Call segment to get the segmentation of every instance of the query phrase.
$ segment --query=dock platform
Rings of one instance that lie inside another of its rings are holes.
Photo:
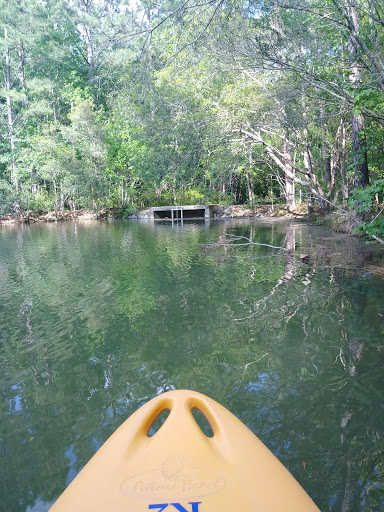
[[[150,208],[150,218],[154,220],[169,220],[173,221],[178,220],[208,219],[213,217],[213,205],[186,205],[182,206],[170,206],[154,207]]]

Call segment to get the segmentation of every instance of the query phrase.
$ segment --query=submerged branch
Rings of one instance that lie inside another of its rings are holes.
[[[377,219],[383,212],[384,210],[384,206],[380,211],[373,219],[370,223],[370,225],[374,223]]]
[[[243,369],[244,373],[246,372],[249,366],[256,363],[260,361],[269,354],[267,352],[262,355],[262,356],[255,360],[247,363],[243,366]]]
[[[254,242],[245,236],[241,236],[228,234],[225,236],[220,236],[217,242],[209,244],[203,244],[207,247],[230,246],[240,246],[255,245],[268,247],[279,250],[288,251],[288,249],[280,246],[276,246],[268,244]],[[236,243],[240,240],[247,240],[243,243]]]
[[[384,245],[384,240],[374,235],[370,235],[373,239],[377,241],[381,244]]]

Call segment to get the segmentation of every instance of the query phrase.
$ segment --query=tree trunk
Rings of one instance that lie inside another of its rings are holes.
[[[366,144],[366,141],[364,133],[365,129],[365,120],[363,114],[354,115],[353,111],[351,115],[352,131],[352,145],[354,168],[354,188],[367,186],[369,183],[369,175]]]
[[[327,144],[323,141],[322,146],[323,159],[324,171],[326,185],[326,189],[329,191],[331,187],[331,163],[330,150]]]
[[[308,140],[307,116],[306,103],[305,89],[303,80],[302,85],[301,100],[303,111],[303,118],[305,123],[303,131],[303,137],[304,141],[303,148],[303,158],[304,168],[306,172],[311,173],[311,161]],[[306,187],[307,203],[307,214],[310,215],[313,213],[312,203],[311,196],[311,188],[308,184]],[[302,190],[300,186],[300,192]]]
[[[26,91],[26,85],[25,76],[24,63],[25,59],[24,54],[24,50],[23,43],[20,43],[18,47],[19,63],[19,77],[21,86],[24,92]]]
[[[288,196],[291,202],[290,208],[294,207],[295,203],[295,182],[304,186],[308,186],[313,194],[320,199],[325,198],[325,194],[318,180],[312,164],[313,158],[311,154],[306,141],[304,143],[306,158],[306,163],[307,167],[303,170],[293,165],[291,156],[289,139],[287,133],[283,139],[283,152],[280,151],[263,139],[260,132],[254,132],[241,128],[241,133],[246,135],[257,143],[263,144],[267,155],[282,171],[285,175],[286,181],[284,187],[288,202]],[[296,171],[303,176],[305,176],[305,179],[296,176]],[[287,193],[287,187],[289,189]]]
[[[17,165],[16,163],[15,152],[16,143],[15,145],[14,125],[13,106],[11,97],[7,93],[6,98],[7,110],[8,132],[8,136],[10,144],[11,154],[11,180],[17,192],[18,188]],[[11,75],[10,52],[9,48],[6,44],[5,53],[6,74],[6,78],[5,87],[6,91],[11,91]],[[4,37],[6,41],[8,37],[7,30],[8,29],[4,28]]]
[[[295,186],[294,179],[289,176],[285,173],[285,187],[286,205],[288,210],[295,208]],[[287,135],[285,135],[283,142],[283,147],[284,163],[287,168],[290,172],[290,173],[294,174],[294,170],[292,166],[291,147]]]
[[[94,75],[94,60],[92,40],[92,35],[91,28],[88,24],[84,24],[85,38],[87,50],[87,54],[88,74],[89,84],[92,80]],[[90,16],[90,11],[92,0],[83,0],[84,9],[87,16]]]
[[[246,180],[248,192],[248,196],[250,204],[253,206],[254,202],[254,198],[249,174],[252,169],[253,164],[252,151],[252,146],[251,146],[249,154],[249,172],[247,166],[245,172],[246,176]]]
[[[310,157],[307,138],[307,128],[305,128],[304,131],[304,143],[305,145],[303,153],[303,158],[304,166],[305,170],[309,172],[311,171],[310,166],[311,168],[310,161]],[[309,185],[306,188],[307,202],[307,214],[310,215],[313,213],[312,203],[311,198],[311,188]]]
[[[89,82],[90,84],[92,80],[94,75],[94,64],[93,49],[92,44],[91,29],[89,26],[85,26],[85,34],[87,50],[87,60],[88,66]]]
[[[331,191],[331,152],[328,143],[328,127],[326,121],[324,117],[324,105],[322,101],[320,106],[321,118],[321,137],[322,135],[321,149],[323,164],[323,175],[326,186],[327,196],[329,196]],[[329,213],[329,203],[325,201],[321,201],[321,206],[324,212],[325,213]]]
[[[324,105],[322,102],[320,107],[321,115],[321,121],[322,143],[322,154],[324,170],[324,177],[327,191],[329,191],[331,186],[331,153],[328,142],[328,128],[327,123],[324,117]]]
[[[58,193],[56,181],[54,179],[53,183],[54,189],[55,207],[55,217],[57,221],[58,215]]]
[[[340,149],[339,148],[340,154],[340,166],[341,186],[341,190],[342,196],[343,206],[346,206],[346,203],[349,196],[348,183],[346,179],[346,170],[347,166],[346,164],[347,160],[346,139],[346,130],[345,125],[343,117],[341,120],[341,124]]]
[[[60,211],[63,212],[64,210],[64,198],[63,183],[64,182],[60,181]]]
[[[354,188],[363,187],[369,184],[369,175],[366,144],[366,141],[364,133],[365,129],[365,119],[362,113],[356,115],[352,110],[351,116],[352,134],[352,144],[354,171]],[[350,23],[352,27],[352,32],[348,44],[348,48],[350,53],[351,67],[350,81],[354,88],[358,88],[361,83],[361,66],[358,61],[358,51],[355,44],[355,36],[359,34],[359,21],[357,5],[351,5],[349,8]]]
[[[307,211],[308,215],[311,215],[313,213],[312,198],[311,193],[311,189],[309,185],[307,188]]]
[[[24,94],[24,98],[22,100],[22,104],[25,109],[28,105],[27,96],[26,84],[25,73],[25,66],[24,68],[25,60],[25,56],[23,43],[20,43],[18,47],[19,65],[19,78],[21,87]]]

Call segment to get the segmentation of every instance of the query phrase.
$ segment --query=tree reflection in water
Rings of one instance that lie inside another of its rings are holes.
[[[116,222],[14,227],[0,230],[0,338],[1,392],[0,491],[6,511],[45,510],[104,441],[138,407],[157,394],[172,388],[191,388],[212,396],[239,416],[285,464],[323,510],[380,510],[383,506],[384,403],[382,381],[384,363],[382,254],[358,240],[299,223],[233,221],[226,222],[170,224]],[[253,244],[239,245],[245,236]]]

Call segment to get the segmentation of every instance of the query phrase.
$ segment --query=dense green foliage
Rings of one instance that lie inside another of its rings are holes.
[[[382,204],[384,200],[384,179],[376,180],[370,185],[364,188],[358,188],[354,190],[350,202],[351,205],[357,208],[358,213],[364,213],[371,212],[372,217],[362,221],[360,224],[358,229],[372,237],[380,237],[384,232],[384,216],[382,215],[384,207],[377,212],[374,204]]]
[[[214,202],[251,203],[280,195],[290,208],[307,197],[318,202],[325,212],[338,203],[346,206],[351,192],[382,178],[384,167],[384,7],[378,0],[320,0],[271,0],[242,3],[213,0],[203,4],[195,1],[129,2],[122,0],[1,0],[0,41],[4,80],[0,101],[0,213],[88,208],[131,208],[154,204]]]

